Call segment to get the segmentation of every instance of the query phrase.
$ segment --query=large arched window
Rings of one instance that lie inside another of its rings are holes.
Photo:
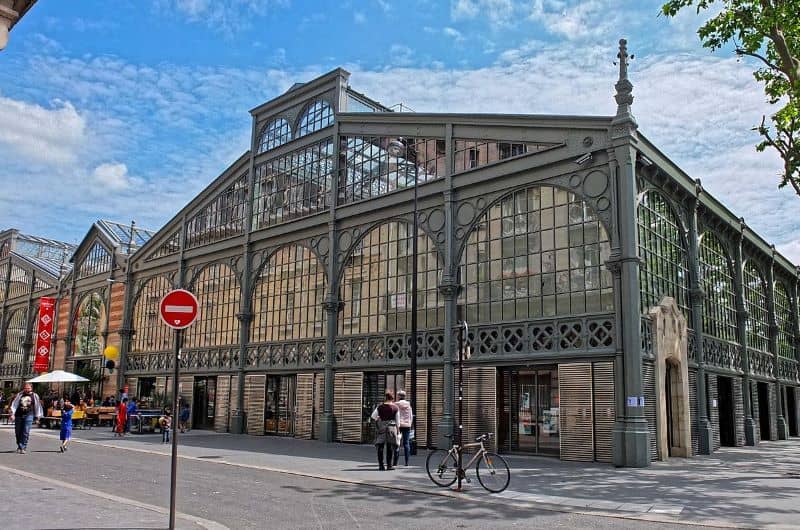
[[[292,139],[290,126],[287,120],[280,118],[272,121],[263,127],[259,137],[258,146],[258,152],[259,154],[270,150],[282,145]]]
[[[788,358],[794,358],[795,349],[794,347],[793,314],[794,314],[792,301],[785,286],[782,282],[776,281],[774,287],[774,305],[777,328],[777,352],[780,356]]]
[[[186,348],[211,347],[238,343],[240,339],[239,334],[240,325],[237,316],[241,293],[238,279],[232,268],[224,264],[213,264],[207,266],[199,273],[190,289],[198,299],[199,305],[199,315],[197,321],[187,329],[185,344]]]
[[[656,191],[648,191],[641,198],[637,209],[639,256],[642,261],[639,274],[640,282],[641,310],[646,314],[650,308],[658,304],[665,295],[674,298],[689,323],[691,323],[691,316],[688,293],[689,279],[686,245],[678,219],[667,200]]]
[[[334,120],[334,116],[333,109],[329,103],[323,100],[317,100],[309,105],[305,110],[300,120],[297,131],[296,137],[301,137],[314,132],[320,130],[333,124]]]
[[[758,268],[750,259],[745,262],[743,273],[745,301],[748,314],[747,325],[747,347],[765,352],[769,351],[769,312],[767,302],[767,293],[766,284]]]
[[[79,279],[110,271],[112,263],[112,258],[111,253],[103,246],[98,242],[93,245],[88,253],[83,260],[79,268],[78,275]]]
[[[549,186],[537,186],[514,192],[493,205],[479,220],[468,239],[462,263],[462,278],[465,288],[461,303],[466,304],[466,321],[481,323],[614,310],[612,277],[604,264],[610,253],[609,239],[605,230],[589,206],[572,193]]]
[[[104,347],[103,340],[103,334],[106,328],[106,306],[100,293],[92,292],[82,298],[79,304],[74,323],[73,356],[99,356]]]
[[[737,317],[734,278],[730,259],[718,238],[712,232],[706,232],[701,236],[699,250],[702,288],[705,294],[703,309],[703,332],[708,335],[731,342],[737,342]]]
[[[132,323],[134,333],[131,344],[131,352],[155,352],[169,350],[173,347],[173,333],[163,322],[160,317],[159,310],[160,302],[164,295],[172,289],[171,283],[166,277],[158,276],[148,280],[141,289],[134,305]]]
[[[23,342],[24,344],[28,325],[28,314],[27,307],[15,310],[10,316],[6,330],[5,339],[6,352],[4,358],[4,364],[13,364],[22,362],[24,357]]]
[[[322,305],[325,294],[325,279],[324,268],[312,251],[302,246],[295,245],[282,248],[272,255],[261,271],[255,285],[253,297],[253,312],[254,318],[251,331],[251,342],[275,341],[321,337],[325,335],[324,326],[325,318]]]
[[[339,320],[339,334],[344,335],[402,330],[409,330],[411,321],[412,245],[409,225],[402,222],[390,222],[375,227],[356,243],[347,259],[340,285],[344,308]],[[418,301],[418,327],[423,329],[441,326],[444,321],[444,307],[438,294],[439,261],[433,242],[421,230],[418,235],[417,283]]]

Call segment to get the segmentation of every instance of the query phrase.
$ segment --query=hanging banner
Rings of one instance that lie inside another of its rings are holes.
[[[50,354],[52,345],[52,334],[54,325],[55,303],[55,298],[43,297],[40,300],[36,339],[34,371],[38,373],[45,372],[49,369]]]

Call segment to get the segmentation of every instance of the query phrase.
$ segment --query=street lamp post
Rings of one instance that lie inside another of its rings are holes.
[[[411,383],[410,387],[412,416],[412,431],[415,435],[411,442],[411,455],[417,455],[416,429],[417,407],[417,373],[418,351],[418,326],[417,311],[418,307],[417,294],[418,266],[418,221],[417,217],[418,207],[418,173],[417,154],[415,150],[409,147],[407,138],[399,138],[390,142],[388,149],[389,153],[397,157],[403,156],[407,161],[413,161],[414,170],[413,191],[412,251],[411,290],[411,320],[410,369]]]

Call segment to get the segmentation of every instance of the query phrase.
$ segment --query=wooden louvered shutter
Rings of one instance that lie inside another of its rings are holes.
[[[658,453],[657,442],[658,438],[657,431],[657,409],[655,373],[655,367],[652,361],[645,360],[643,363],[643,369],[642,382],[645,401],[644,413],[647,421],[649,433],[649,442],[650,460],[654,461],[658,459]]]
[[[217,376],[216,393],[216,400],[214,426],[214,430],[218,432],[228,432],[229,420],[231,397],[230,386],[231,376]]]
[[[339,372],[334,375],[335,386],[334,413],[337,419],[337,427],[336,440],[343,442],[355,442],[360,443],[362,439],[362,398],[363,372]]]
[[[318,439],[320,435],[320,422],[324,409],[324,405],[325,379],[324,374],[320,373],[314,373],[313,423],[312,439]]]
[[[464,443],[472,443],[478,435],[489,432],[496,433],[496,367],[472,367],[464,370],[464,386],[463,390],[465,399],[463,424],[464,432]],[[493,448],[496,444],[496,437],[491,444]]]
[[[612,433],[615,420],[614,362],[596,362],[593,366],[594,414],[595,430],[594,440],[595,446],[595,459],[600,462],[611,463],[613,458],[613,449]]]
[[[247,434],[262,435],[265,433],[264,427],[266,379],[266,375],[247,375],[245,379],[245,407],[247,415]]]
[[[413,412],[416,416],[416,429],[415,434],[418,447],[425,447],[428,443],[428,403],[429,399],[428,370],[423,369],[417,371],[417,385],[416,408]],[[405,390],[407,394],[407,399],[411,401],[411,374],[408,369],[405,373]]]
[[[295,425],[295,437],[305,439],[311,439],[312,435],[314,400],[314,373],[301,373],[297,375],[297,405]]]
[[[443,414],[443,369],[436,368],[430,370],[430,418],[428,423],[430,431],[429,447],[435,447],[440,446],[441,441],[439,438],[439,427]]]
[[[592,413],[592,376],[590,363],[558,364],[559,378],[560,408],[560,454],[562,460],[581,461],[593,462],[594,456],[593,422]]]

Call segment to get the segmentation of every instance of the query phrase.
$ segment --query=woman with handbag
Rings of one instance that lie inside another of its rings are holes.
[[[371,416],[377,423],[377,434],[374,443],[377,449],[379,470],[393,470],[395,454],[395,450],[398,445],[398,426],[399,420],[398,415],[399,409],[394,403],[394,396],[391,390],[385,391],[385,401],[375,409]],[[386,459],[386,468],[384,465],[384,450]]]

